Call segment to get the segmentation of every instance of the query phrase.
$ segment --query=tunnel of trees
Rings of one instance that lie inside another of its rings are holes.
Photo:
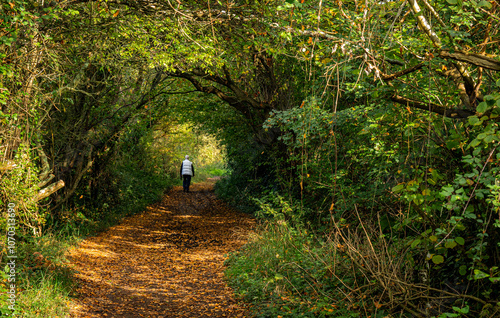
[[[201,138],[190,150],[212,143],[223,149],[228,176],[219,182],[216,190],[223,199],[256,216],[265,224],[261,238],[230,258],[228,278],[242,298],[263,305],[255,310],[263,317],[369,317],[460,317],[494,317],[500,314],[500,178],[500,74],[500,2],[496,0],[350,0],[205,0],[63,0],[47,1],[11,0],[0,3],[0,166],[2,214],[2,240],[6,242],[8,203],[16,204],[18,215],[17,231],[26,243],[51,231],[73,231],[104,218],[120,218],[140,211],[174,184],[186,131]]]

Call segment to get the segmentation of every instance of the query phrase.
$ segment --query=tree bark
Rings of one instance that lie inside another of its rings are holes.
[[[433,31],[431,26],[426,19],[423,14],[416,0],[409,0],[410,6],[413,12],[417,19],[418,23],[420,27],[427,35],[433,44],[436,48],[441,48],[441,42],[439,38],[435,32]]]
[[[448,59],[452,59],[457,61],[466,62],[477,66],[496,71],[500,71],[500,60],[480,54],[473,53],[459,52],[454,52],[452,53],[448,51],[441,50],[438,56]]]
[[[62,188],[66,185],[65,184],[63,180],[59,180],[58,182],[52,184],[44,189],[40,190],[35,200],[37,202],[49,196],[53,193]]]

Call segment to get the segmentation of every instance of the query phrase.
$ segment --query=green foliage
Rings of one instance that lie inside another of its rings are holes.
[[[361,317],[370,314],[374,317],[383,317],[385,312],[379,305],[366,295],[370,293],[365,290],[366,276],[352,269],[355,261],[344,246],[330,240],[324,240],[302,226],[295,224],[297,209],[281,199],[274,202],[260,202],[261,213],[274,216],[273,220],[263,222],[256,235],[243,249],[230,255],[227,262],[229,266],[226,272],[229,282],[239,296],[252,304],[252,310],[256,317]],[[357,286],[364,291],[356,294],[353,286]],[[346,297],[348,293],[351,297]]]
[[[395,193],[402,193],[401,197],[418,205],[428,201],[424,206],[425,214],[429,219],[422,222],[433,222],[433,226],[424,232],[412,242],[411,247],[415,250],[414,254],[427,253],[427,258],[433,269],[433,277],[435,284],[444,279],[455,281],[456,284],[465,284],[468,280],[475,293],[484,299],[497,299],[498,295],[494,284],[498,281],[497,261],[498,257],[498,240],[499,234],[494,217],[498,212],[498,179],[499,170],[496,163],[499,157],[497,153],[497,124],[491,121],[491,117],[496,118],[495,109],[491,109],[490,116],[471,116],[466,124],[457,126],[463,133],[467,132],[470,142],[466,143],[467,147],[461,158],[461,162],[454,174],[444,176],[432,169],[427,176],[423,175],[404,184],[400,183],[391,190]],[[494,106],[498,98],[489,98],[478,108],[482,112],[488,110],[484,103]],[[422,193],[422,202],[414,201],[419,198],[417,193]],[[448,144],[448,149],[456,145]]]
[[[470,117],[467,123],[457,123],[427,119],[419,114],[397,112],[396,108],[367,107],[347,109],[330,114],[312,100],[293,110],[274,113],[266,123],[266,128],[279,127],[283,133],[282,137],[291,154],[289,161],[293,165],[281,174],[293,173],[292,182],[300,183],[300,188],[295,188],[295,197],[303,205],[292,214],[303,220],[313,221],[314,228],[322,232],[332,228],[331,220],[345,219],[355,224],[359,222],[352,211],[359,211],[365,219],[378,219],[382,235],[391,239],[395,245],[402,244],[410,247],[406,265],[400,270],[409,271],[409,263],[416,270],[431,268],[427,282],[435,288],[442,288],[444,281],[460,287],[468,283],[472,294],[491,300],[498,299],[494,286],[497,280],[498,230],[496,223],[498,193],[496,155],[497,124],[488,117]],[[414,137],[419,135],[427,136],[426,140]],[[494,109],[487,110],[495,119]],[[398,207],[406,212],[394,213]],[[424,149],[421,154],[411,149]],[[488,103],[495,105],[496,98]],[[464,141],[465,134],[471,142]],[[444,130],[450,138],[445,139]],[[281,201],[280,206],[287,207]]]
[[[169,172],[172,162],[168,157],[163,157],[159,145],[155,139],[155,133],[146,128],[150,122],[139,119],[122,134],[118,141],[114,152],[104,152],[97,162],[100,166],[95,168],[98,174],[92,173],[84,177],[83,184],[93,185],[79,188],[70,202],[69,208],[62,214],[59,220],[52,220],[57,228],[64,228],[65,224],[72,223],[83,232],[91,232],[104,229],[111,225],[115,224],[122,218],[143,211],[148,205],[157,201],[175,182],[177,175]]]
[[[156,142],[157,155],[167,163],[164,168],[172,177],[179,177],[179,172],[180,164],[184,159],[185,155],[189,155],[195,166],[196,180],[202,180],[208,177],[224,174],[225,163],[224,158],[225,150],[214,136],[208,135],[205,131],[191,127],[191,123],[179,123],[175,125],[171,122],[172,127],[169,132],[158,138]]]
[[[315,215],[309,215],[311,220],[320,221],[324,218],[329,218],[329,214],[322,214],[322,210],[332,210],[332,202],[343,202],[334,209],[339,215],[351,212],[354,205],[369,209],[374,205],[373,199],[382,200],[381,194],[387,190],[390,183],[385,182],[397,172],[402,154],[398,151],[400,145],[391,133],[397,130],[392,117],[388,116],[387,111],[378,107],[351,108],[333,114],[320,108],[317,100],[303,102],[301,107],[286,111],[273,113],[265,124],[266,128],[279,127],[283,133],[282,139],[290,151],[288,171],[283,171],[279,175],[293,175],[291,179],[286,181],[292,191],[300,192],[300,199],[303,204],[317,211]],[[294,186],[295,181],[300,187]]]
[[[35,199],[37,197],[38,189],[37,185],[38,181],[38,169],[34,162],[36,158],[33,150],[27,144],[22,144],[18,147],[14,160],[4,163],[4,169],[1,173],[2,178],[1,181],[0,204],[2,204],[2,217],[0,221],[0,225],[3,230],[7,227],[7,211],[6,206],[10,203],[16,204],[15,215],[17,230],[26,234],[40,235],[40,228],[44,225],[47,214],[37,206]],[[5,232],[2,232],[2,237],[5,238]],[[6,241],[3,238],[2,243]]]
[[[169,180],[165,175],[159,174],[153,174],[147,171],[139,170],[136,165],[113,166],[111,174],[117,176],[116,182],[117,186],[117,195],[112,198],[116,202],[120,202],[120,208],[119,213],[128,216],[143,211],[146,206],[160,199],[168,187],[171,186],[172,180]]]
[[[9,308],[9,294],[7,293],[11,292],[10,285],[8,285],[4,283],[0,285],[0,294],[1,292],[0,299],[1,303],[0,308],[0,312],[2,315],[9,314],[12,312]],[[0,276],[3,282],[7,282],[8,280],[8,276],[4,270],[0,271]]]
[[[464,308],[455,307],[455,306],[451,308],[455,311],[452,313],[444,313],[438,316],[438,318],[455,317],[461,317],[466,316],[469,312],[469,306],[465,306]]]
[[[218,182],[215,189],[217,195],[233,206],[249,213],[255,212],[257,207],[252,198],[267,194],[278,189],[278,185],[276,181],[276,176],[275,163],[271,161],[275,158],[274,153],[280,151],[273,148],[275,145],[268,146],[257,143],[251,136],[240,134],[240,132],[233,133],[235,134],[223,136],[223,141],[226,151],[226,166],[230,174]]]

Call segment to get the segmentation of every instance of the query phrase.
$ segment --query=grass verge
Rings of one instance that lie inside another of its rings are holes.
[[[280,211],[264,203],[261,213],[274,215],[271,219],[262,217],[261,228],[245,247],[230,255],[227,261],[226,276],[229,284],[244,301],[251,303],[255,317],[261,318],[270,317],[292,318],[299,317],[334,317],[343,318],[360,317],[381,318],[387,316],[388,308],[383,306],[388,296],[376,297],[392,291],[379,288],[382,278],[376,278],[376,271],[380,270],[394,276],[403,265],[388,262],[389,252],[383,240],[375,241],[358,230],[351,230],[348,224],[333,224],[329,233],[313,232],[293,219],[292,209],[285,205]]]
[[[338,261],[339,256],[331,244],[317,240],[317,238],[306,230],[291,227],[283,221],[265,223],[260,231],[246,247],[235,253],[231,254],[227,262],[228,267],[226,273],[230,286],[234,288],[238,296],[253,305],[253,312],[258,318],[273,317],[368,317],[359,310],[367,306],[362,298],[358,300],[351,299],[347,296],[350,292],[348,284],[360,278],[349,274],[338,277],[333,268]],[[351,266],[348,260],[340,256],[343,268]],[[381,313],[372,317],[382,317]]]
[[[65,256],[67,249],[78,242],[79,238],[52,234],[47,234],[41,237],[19,237],[16,245],[15,276],[4,277],[5,286],[9,291],[13,285],[15,292],[7,295],[16,300],[12,308],[8,306],[10,302],[6,299],[2,299],[1,311],[3,316],[30,317],[68,317],[69,309],[68,305],[71,298],[73,285],[72,273]],[[4,254],[2,264],[12,261]],[[10,310],[15,307],[15,311]]]

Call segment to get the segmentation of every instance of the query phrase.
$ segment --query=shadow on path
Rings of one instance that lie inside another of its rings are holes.
[[[97,236],[86,239],[77,248],[70,250],[69,257],[74,268],[79,285],[77,292],[79,296],[72,305],[71,317],[187,317],[191,318],[206,317],[245,317],[245,308],[233,298],[232,290],[223,281],[223,269],[224,255],[241,247],[245,242],[254,225],[254,220],[248,215],[232,210],[216,198],[210,183],[199,183],[192,186],[192,193],[183,193],[181,187],[176,187],[164,197],[161,202],[148,208],[143,213],[127,218],[120,224],[111,228]]]

